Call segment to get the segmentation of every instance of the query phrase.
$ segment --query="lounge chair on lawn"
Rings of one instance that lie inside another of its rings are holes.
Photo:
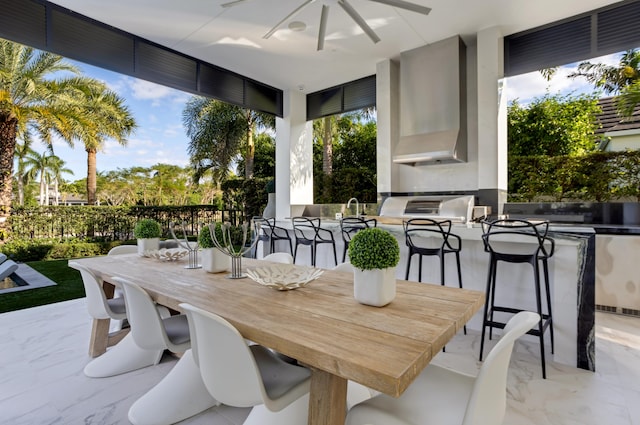
[[[0,264],[0,280],[3,280],[17,270],[18,266],[19,265],[12,260],[6,260]]]

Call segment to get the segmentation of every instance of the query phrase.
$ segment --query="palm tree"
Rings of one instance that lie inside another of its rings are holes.
[[[33,130],[45,144],[51,145],[53,135],[58,136],[72,145],[74,140],[88,140],[79,136],[95,134],[95,125],[91,127],[94,114],[88,114],[82,104],[86,99],[86,93],[98,92],[105,87],[103,82],[80,76],[80,71],[73,65],[64,61],[62,57],[5,40],[0,40],[0,234],[8,234],[6,220],[10,214],[12,199],[12,189],[13,163],[17,136],[30,134]]]
[[[15,152],[16,170],[14,175],[18,191],[18,202],[20,206],[24,206],[24,194],[25,188],[33,178],[31,174],[27,172],[26,164],[25,160],[36,152],[31,148],[32,140],[29,136],[23,139],[22,143],[16,143]]]
[[[197,182],[208,170],[212,173],[215,181],[219,181],[228,175],[231,162],[244,150],[245,156],[245,178],[253,177],[253,165],[255,152],[254,135],[259,127],[268,128],[275,128],[275,116],[264,113],[248,110],[216,100],[195,96],[188,101],[183,113],[183,124],[190,141],[188,149],[194,171],[194,178]]]
[[[39,184],[40,188],[39,201],[39,205],[48,205],[48,185],[51,179],[51,165],[56,157],[50,153],[45,153],[41,154],[34,151],[24,159],[24,163],[27,168],[25,173],[34,178],[39,177]]]
[[[96,201],[97,181],[97,173],[96,160],[97,152],[104,146],[104,142],[108,139],[115,139],[121,146],[126,146],[128,137],[137,126],[134,119],[122,98],[112,91],[108,90],[106,86],[95,85],[88,88],[84,93],[77,106],[79,110],[87,119],[81,133],[76,136],[84,143],[87,154],[87,205],[95,205]]]
[[[73,175],[74,174],[72,170],[65,167],[66,162],[60,158],[54,155],[49,157],[48,168],[48,172],[50,179],[54,186],[54,192],[55,196],[53,205],[59,205],[60,194],[59,189],[59,185],[63,182],[62,175],[64,173]]]
[[[245,178],[249,178],[253,177],[254,171],[255,143],[254,136],[258,128],[275,129],[275,115],[250,110],[245,108],[246,130],[246,135],[247,151],[245,157]]]

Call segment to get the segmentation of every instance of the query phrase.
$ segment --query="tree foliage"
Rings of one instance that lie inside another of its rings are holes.
[[[541,155],[555,156],[564,155],[581,155],[598,149],[595,134],[597,129],[596,116],[600,111],[595,95],[582,95],[577,97],[547,94],[534,100],[531,104],[524,106],[520,105],[517,100],[512,101],[508,107],[508,152],[509,158],[520,156]]]
[[[104,93],[107,89],[103,82],[81,75],[79,70],[59,56],[5,40],[0,40],[0,228],[0,237],[5,234],[4,227],[12,205],[13,161],[17,139],[27,140],[36,134],[40,140],[50,146],[54,137],[57,136],[73,146],[74,141],[86,140],[86,136],[94,135],[105,130],[99,124],[105,124],[105,120],[100,120],[93,107],[100,107],[100,102],[89,104],[87,95],[91,93]]]
[[[617,65],[609,65],[601,63],[594,63],[587,61],[580,63],[576,72],[569,74],[569,78],[583,77],[595,87],[603,89],[606,94],[614,94],[618,93],[624,88],[632,84],[640,79],[640,50],[636,49],[631,49],[624,52]]]
[[[623,115],[630,116],[632,115],[636,106],[640,104],[640,49],[631,49],[624,52],[617,65],[610,65],[599,63],[594,63],[587,61],[581,63],[576,72],[569,75],[570,79],[580,77],[584,78],[596,88],[602,89],[606,94],[618,94],[617,105],[619,110]]]
[[[190,139],[188,151],[194,172],[194,180],[198,181],[209,171],[214,180],[219,182],[228,176],[231,163],[240,153],[242,139],[245,134],[245,121],[242,108],[212,99],[195,96],[188,101],[183,113],[183,124]]]
[[[275,176],[275,139],[267,133],[261,133],[256,135],[255,140],[254,168],[253,173],[253,177],[258,178]],[[246,175],[245,168],[246,159],[242,158],[238,161],[236,175]]]
[[[376,123],[371,120],[363,120],[360,114],[346,114],[336,119],[336,137],[333,148],[333,171],[331,175],[323,173],[324,148],[318,139],[314,144],[314,203],[342,203],[354,196],[362,202],[376,202],[377,194],[376,161],[376,144],[377,136]]]
[[[275,116],[268,114],[249,110],[213,99],[195,96],[188,101],[183,113],[183,124],[190,139],[188,150],[192,166],[195,172],[194,177],[197,181],[209,172],[213,177],[214,181],[220,182],[228,176],[231,164],[242,156],[244,160],[245,177],[253,176],[255,151],[254,136],[258,129],[270,129],[275,128]]]

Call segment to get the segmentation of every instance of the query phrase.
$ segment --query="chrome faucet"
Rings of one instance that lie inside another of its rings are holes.
[[[349,198],[346,208],[348,209],[350,206],[352,201],[355,201],[356,205],[356,217],[359,217],[359,205],[358,201],[355,197],[350,199]]]

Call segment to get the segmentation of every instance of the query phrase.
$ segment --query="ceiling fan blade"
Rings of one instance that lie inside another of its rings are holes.
[[[369,37],[374,43],[379,43],[380,39],[374,31],[369,26],[366,22],[349,3],[345,0],[339,0],[338,3],[343,9],[356,23]]]
[[[232,7],[245,2],[249,0],[233,0],[235,1],[231,1],[221,4],[221,7],[226,8]]]
[[[322,7],[320,24],[319,27],[318,40],[317,47],[317,51],[323,50],[326,33],[326,28],[328,19],[328,15],[330,7],[327,5],[323,5]]]
[[[262,38],[267,39],[271,37],[278,29],[281,25],[299,12],[305,7],[315,1],[316,0],[306,0],[306,1],[295,9],[284,18],[280,21],[268,32]]]
[[[432,9],[428,7],[419,5],[405,1],[401,0],[370,0],[370,1],[379,3],[408,10],[426,15],[428,15]]]

